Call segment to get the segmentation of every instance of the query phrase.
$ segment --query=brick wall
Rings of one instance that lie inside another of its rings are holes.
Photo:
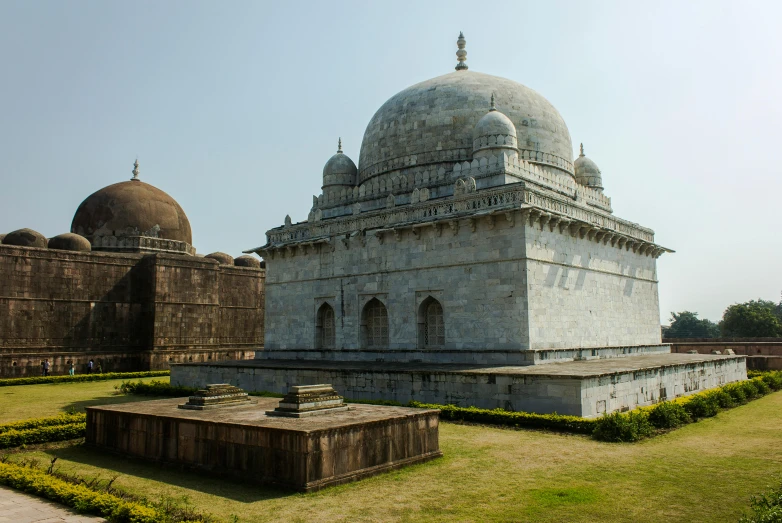
[[[100,360],[104,369],[116,371],[167,368],[169,362],[201,361],[247,358],[263,345],[263,318],[265,270],[219,265],[214,260],[163,254],[144,254],[86,253],[0,245],[0,376],[21,376],[40,373],[40,361],[49,357],[54,374],[65,373],[73,361],[78,372],[83,371],[89,359]]]

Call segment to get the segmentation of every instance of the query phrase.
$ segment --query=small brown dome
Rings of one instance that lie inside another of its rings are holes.
[[[48,243],[45,236],[38,232],[30,229],[24,228],[6,234],[2,241],[3,245],[10,245],[28,247],[33,247],[46,248]]]
[[[234,265],[237,266],[247,267],[260,268],[261,266],[261,262],[258,258],[248,255],[243,255],[234,259]]]
[[[83,201],[75,213],[70,231],[91,240],[96,236],[109,236],[140,235],[184,242],[191,245],[192,237],[190,224],[183,210],[173,198],[158,188],[136,179],[110,185],[92,194]]]
[[[205,258],[213,259],[217,261],[222,265],[234,265],[234,261],[233,257],[228,254],[221,252],[215,252],[205,256]]]
[[[63,233],[48,240],[48,249],[58,250],[79,251],[87,252],[91,251],[91,244],[85,237],[72,233]]]

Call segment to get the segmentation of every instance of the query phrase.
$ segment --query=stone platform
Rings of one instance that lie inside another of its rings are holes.
[[[86,444],[131,456],[162,462],[176,463],[222,475],[259,483],[273,484],[301,491],[314,491],[324,487],[348,482],[406,465],[425,461],[443,455],[439,449],[438,411],[368,405],[350,405],[350,410],[303,418],[270,417],[265,412],[274,410],[281,400],[273,398],[257,398],[257,404],[225,407],[211,410],[190,410],[178,408],[184,398],[176,398],[118,405],[87,407]]]
[[[634,356],[520,366],[502,366],[423,363],[284,360],[250,360],[204,364],[181,364],[172,366],[171,384],[201,388],[205,383],[226,382],[248,390],[284,393],[291,384],[331,383],[349,399],[388,399],[404,403],[411,400],[426,402],[543,413],[556,413],[590,417],[598,416],[605,412],[621,411],[696,392],[746,378],[746,361],[744,356],[685,354],[643,354]]]

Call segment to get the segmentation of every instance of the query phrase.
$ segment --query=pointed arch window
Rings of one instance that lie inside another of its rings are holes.
[[[443,308],[439,301],[430,296],[421,303],[418,313],[419,337],[419,345],[424,348],[429,347],[443,347],[445,344],[445,328]]]
[[[389,329],[388,314],[385,305],[376,298],[372,298],[365,306],[362,312],[362,335],[364,347],[377,348],[381,348],[388,347],[389,341]]]
[[[323,303],[317,312],[316,335],[316,348],[327,349],[335,348],[335,315],[333,307],[327,303]]]

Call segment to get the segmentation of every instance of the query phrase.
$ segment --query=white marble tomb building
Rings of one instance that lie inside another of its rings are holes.
[[[405,88],[380,107],[367,126],[356,165],[342,150],[342,142],[323,168],[322,193],[315,197],[307,220],[296,224],[287,216],[284,225],[267,231],[265,245],[251,250],[266,259],[265,346],[250,366],[175,369],[181,383],[208,380],[228,381],[250,389],[272,390],[307,381],[332,383],[347,396],[432,401],[590,416],[648,403],[745,377],[744,359],[669,354],[669,346],[661,344],[656,261],[668,249],[656,243],[653,230],[614,215],[605,188],[618,173],[603,174],[582,148],[574,161],[571,137],[560,113],[540,94],[514,81],[468,70],[464,39],[459,35],[456,71]],[[497,366],[493,379],[486,366]],[[526,368],[544,363],[545,370]],[[599,379],[608,374],[614,384]]]

